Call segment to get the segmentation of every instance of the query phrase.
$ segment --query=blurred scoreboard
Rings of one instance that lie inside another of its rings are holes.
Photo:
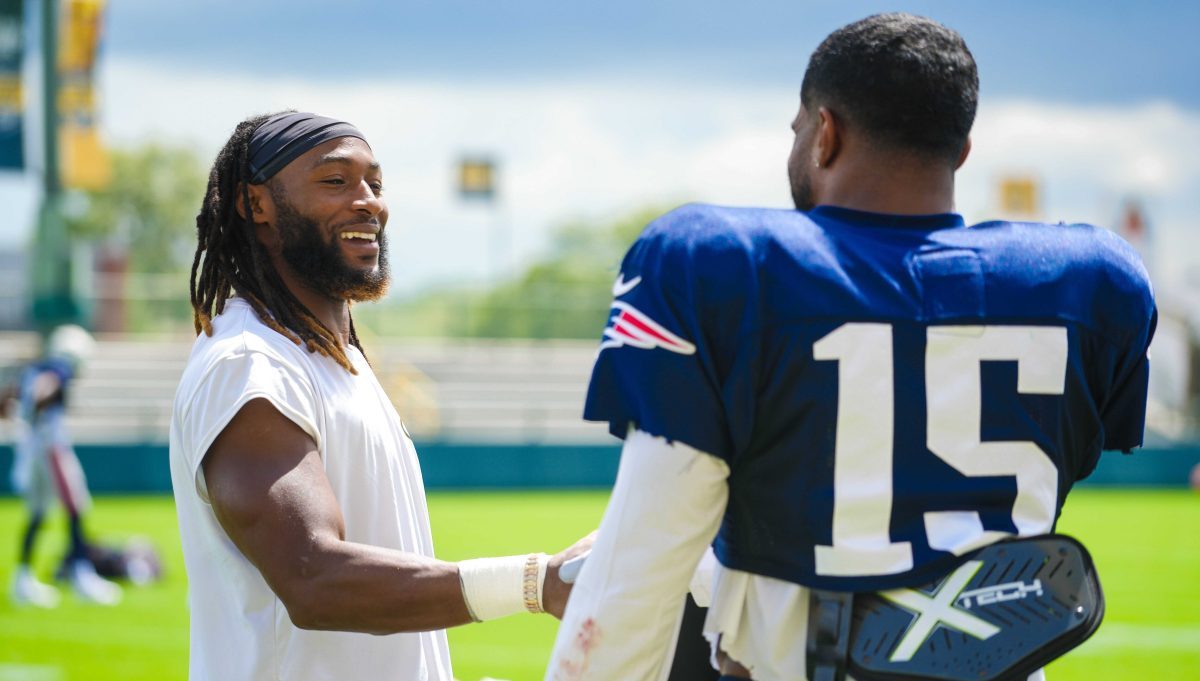
[[[1041,200],[1039,183],[1034,177],[1026,175],[1015,175],[1002,178],[999,184],[999,211],[1004,218],[1012,220],[1029,220],[1038,219],[1041,214]]]
[[[467,156],[459,160],[457,176],[459,195],[465,199],[475,199],[490,200],[494,198],[496,190],[495,184],[496,166],[495,162],[492,158],[484,156]]]

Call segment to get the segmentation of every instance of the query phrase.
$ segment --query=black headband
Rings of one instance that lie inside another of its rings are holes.
[[[251,185],[265,182],[302,154],[326,141],[342,137],[355,137],[366,141],[364,135],[350,123],[309,113],[283,113],[271,118],[258,127],[252,135],[249,144],[249,168]]]

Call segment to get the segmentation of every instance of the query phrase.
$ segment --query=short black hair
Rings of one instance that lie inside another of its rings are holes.
[[[810,58],[801,89],[801,104],[811,112],[823,105],[865,134],[878,146],[957,162],[973,123],[977,107],[979,80],[974,59],[960,34],[930,19],[902,13],[873,15],[836,30],[821,43]]]

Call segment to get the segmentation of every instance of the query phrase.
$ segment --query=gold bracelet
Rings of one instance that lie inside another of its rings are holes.
[[[532,613],[539,613],[544,612],[540,602],[539,593],[540,587],[539,583],[540,562],[542,558],[541,554],[529,554],[524,565],[523,578],[523,602],[526,610]]]

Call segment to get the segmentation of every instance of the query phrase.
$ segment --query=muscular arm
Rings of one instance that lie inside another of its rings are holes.
[[[378,634],[446,628],[471,621],[462,594],[457,565],[417,555],[345,541],[344,522],[313,439],[264,399],[257,399],[247,403],[212,444],[202,464],[210,500],[219,523],[239,550],[254,564],[287,609],[294,624],[300,628],[365,632]]]

